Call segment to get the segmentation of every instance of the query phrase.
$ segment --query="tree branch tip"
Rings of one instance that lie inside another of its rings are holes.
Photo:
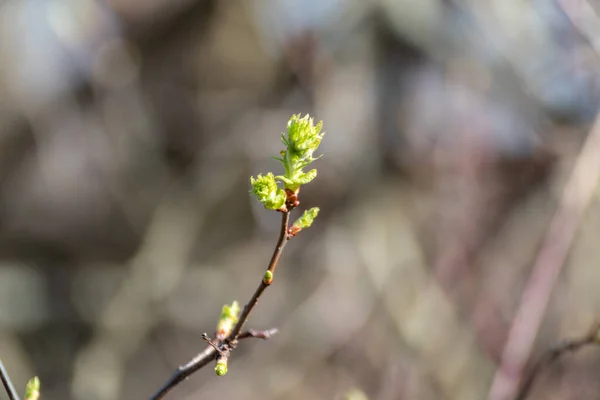
[[[276,176],[271,172],[265,175],[259,174],[255,177],[250,177],[251,192],[266,209],[282,213],[279,236],[266,271],[254,293],[241,311],[237,302],[223,306],[214,339],[203,333],[202,338],[210,345],[185,365],[180,367],[176,372],[151,399],[156,400],[162,399],[166,394],[196,371],[216,359],[215,372],[219,377],[227,374],[227,364],[230,355],[236,347],[239,339],[250,338],[269,339],[279,331],[275,328],[262,331],[251,330],[241,331],[266,288],[270,286],[281,255],[287,242],[302,229],[309,227],[318,211],[317,207],[306,211],[298,221],[295,230],[290,230],[289,222],[291,211],[300,205],[299,197],[300,187],[312,181],[317,175],[317,169],[306,171],[302,170],[320,157],[312,157],[322,139],[324,132],[321,132],[322,122],[315,125],[313,119],[308,115],[302,118],[299,114],[293,116],[288,123],[287,136],[282,133],[282,141],[286,146],[286,150],[281,151],[278,160],[284,164],[285,174]]]
[[[250,329],[250,330],[244,332],[239,335],[239,339],[254,338],[262,339],[264,340],[268,340],[280,331],[276,328],[271,328],[273,329],[263,330],[264,331],[254,330]]]

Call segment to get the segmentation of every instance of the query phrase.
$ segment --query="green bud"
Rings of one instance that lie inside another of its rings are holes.
[[[269,285],[272,283],[273,279],[273,272],[269,270],[266,270],[263,276],[263,282],[265,285]]]
[[[251,176],[250,180],[252,188],[251,193],[263,204],[265,208],[275,210],[281,209],[285,205],[286,197],[285,191],[278,187],[274,175],[270,172],[264,176],[260,174],[255,178]]]
[[[216,375],[220,376],[224,376],[227,372],[228,371],[227,362],[227,358],[223,357],[222,357],[217,360],[217,362],[215,368]]]
[[[38,377],[34,377],[27,382],[26,389],[25,400],[38,400],[40,396],[40,381]]]
[[[282,141],[286,147],[278,160],[282,162],[285,168],[285,175],[275,177],[284,183],[286,188],[295,191],[302,185],[311,182],[316,176],[316,169],[305,173],[302,169],[318,158],[314,158],[313,154],[319,146],[323,137],[324,133],[321,133],[322,125],[322,121],[315,125],[313,120],[308,114],[303,118],[299,114],[292,116],[287,125],[287,135],[282,133]]]
[[[320,210],[318,207],[314,207],[310,209],[305,211],[304,211],[303,215],[296,220],[293,225],[303,229],[310,227],[318,215],[318,214]]]
[[[219,340],[221,340],[228,336],[235,325],[237,323],[240,312],[239,302],[235,301],[230,305],[225,304],[222,308],[222,312],[218,322],[216,335]]]
[[[313,152],[318,148],[323,136],[320,132],[322,128],[322,121],[315,125],[312,118],[307,114],[304,118],[301,118],[300,114],[292,116],[287,125],[287,138],[283,137],[282,138],[283,143],[288,147],[288,151],[292,152],[296,155],[302,157],[311,157]]]

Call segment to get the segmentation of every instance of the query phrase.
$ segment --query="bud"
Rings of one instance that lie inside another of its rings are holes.
[[[260,174],[255,178],[251,176],[250,180],[252,188],[251,193],[263,204],[265,208],[275,210],[281,210],[285,208],[285,202],[287,197],[285,191],[277,186],[275,178],[271,172],[270,172],[264,176]]]
[[[27,382],[26,389],[25,400],[38,400],[40,396],[40,381],[38,377],[34,377]]]
[[[263,276],[263,282],[265,285],[269,285],[272,283],[273,279],[273,272],[269,270],[266,270]]]
[[[289,235],[295,236],[302,230],[310,227],[318,215],[319,211],[319,207],[314,207],[305,211],[302,216],[295,221],[289,229]]]
[[[218,322],[217,327],[216,336],[217,340],[224,340],[231,332],[236,323],[237,323],[240,311],[239,302],[235,301],[230,305],[225,304],[222,308],[222,312]]]
[[[282,141],[287,148],[281,154],[281,158],[276,158],[284,164],[285,175],[275,177],[285,183],[285,188],[295,191],[302,185],[306,184],[313,180],[317,175],[317,171],[313,169],[307,172],[303,172],[303,168],[307,166],[317,159],[312,156],[319,146],[323,137],[324,133],[321,133],[322,125],[322,121],[315,125],[313,120],[308,114],[301,118],[299,114],[292,116],[287,125],[287,136],[282,133]]]
[[[304,159],[310,159],[313,153],[319,146],[323,136],[320,132],[322,128],[322,121],[315,125],[312,118],[307,114],[304,118],[301,118],[300,114],[292,116],[287,125],[287,138],[282,135],[282,142],[286,145],[291,156],[295,156]]]
[[[228,369],[227,365],[228,363],[228,358],[226,357],[219,357],[216,364],[215,369],[215,371],[217,376],[223,376],[227,373]]]

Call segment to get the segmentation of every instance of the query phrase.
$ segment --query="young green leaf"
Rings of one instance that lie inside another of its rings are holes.
[[[316,176],[316,170],[312,170],[304,173],[303,168],[307,166],[317,159],[319,159],[312,156],[319,146],[325,132],[321,132],[322,126],[322,121],[315,125],[313,119],[308,114],[302,118],[299,114],[292,116],[287,125],[287,135],[282,133],[282,141],[287,148],[281,153],[281,158],[277,158],[283,163],[286,173],[275,178],[285,183],[285,188],[295,192],[301,185],[306,184],[313,180]]]
[[[28,381],[26,388],[25,400],[38,400],[40,396],[40,381],[38,377],[36,376]]]
[[[222,312],[217,325],[217,330],[216,335],[219,340],[225,339],[231,332],[236,323],[237,323],[240,312],[239,302],[235,301],[230,305],[225,304],[222,308]]]
[[[318,207],[314,207],[305,211],[302,216],[295,221],[290,228],[289,232],[294,236],[302,230],[310,227],[318,215],[319,211],[320,211]]]
[[[276,210],[282,209],[285,205],[287,195],[283,189],[278,187],[275,178],[271,172],[263,176],[260,174],[255,178],[251,176],[250,180],[252,188],[251,192],[267,209]]]

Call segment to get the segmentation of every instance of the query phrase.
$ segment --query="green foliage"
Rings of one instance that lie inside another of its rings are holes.
[[[292,226],[297,228],[304,229],[310,227],[318,215],[320,210],[317,206],[310,209],[305,211],[304,211],[303,215],[294,222]]]
[[[239,302],[235,301],[230,305],[225,304],[222,308],[222,312],[217,325],[217,333],[219,336],[226,337],[231,331],[237,322],[240,312]]]
[[[25,400],[38,400],[40,396],[40,381],[38,377],[34,377],[27,382],[26,389]]]
[[[302,185],[306,184],[312,181],[317,175],[316,168],[305,173],[303,169],[314,161],[320,157],[314,158],[313,154],[319,146],[324,135],[321,131],[323,125],[321,121],[315,125],[313,119],[308,114],[303,117],[298,114],[292,116],[287,125],[287,136],[282,133],[282,141],[287,148],[282,152],[282,157],[277,159],[283,163],[285,170],[285,175],[275,177],[284,182],[286,188],[294,192]]]
[[[285,206],[287,195],[285,191],[277,186],[277,181],[283,182],[285,189],[292,193],[297,193],[300,186],[310,183],[317,175],[317,169],[306,171],[303,169],[317,159],[313,155],[319,146],[324,135],[321,131],[322,127],[322,121],[315,125],[313,119],[308,114],[302,118],[300,114],[292,116],[287,125],[287,133],[282,133],[282,142],[287,148],[280,153],[281,157],[277,158],[284,166],[285,174],[275,176],[270,172],[264,176],[260,174],[255,178],[250,178],[252,188],[251,192],[267,209],[283,211],[287,211]]]
[[[254,176],[250,178],[252,189],[252,194],[263,204],[265,208],[273,210],[278,210],[283,208],[287,197],[285,191],[278,187],[274,175],[270,172],[264,176],[259,174],[255,180]]]

